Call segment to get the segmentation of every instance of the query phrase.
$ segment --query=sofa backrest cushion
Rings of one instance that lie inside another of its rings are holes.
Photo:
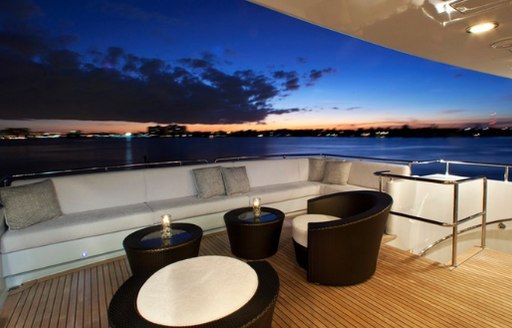
[[[199,166],[192,166],[173,167],[165,168],[151,168],[144,171],[147,188],[147,201],[154,201],[173,198],[179,198],[188,196],[192,196],[197,194],[194,182],[194,178],[191,170]]]
[[[249,181],[251,187],[255,187],[278,184],[302,181],[307,181],[308,177],[308,158],[292,158],[294,159],[261,160],[224,163],[221,165],[228,167],[241,166],[245,165]]]
[[[61,208],[64,213],[72,213],[91,210],[142,203],[145,201],[146,188],[143,174],[141,170],[86,174],[79,175],[56,177],[52,179],[54,183]]]
[[[380,178],[374,174],[374,172],[381,171],[385,171],[389,169],[390,173],[402,175],[410,175],[410,167],[407,165],[365,161],[351,161],[352,163],[348,180],[348,184],[374,189],[379,189],[379,182]]]

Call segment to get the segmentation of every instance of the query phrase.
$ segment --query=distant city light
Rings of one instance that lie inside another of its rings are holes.
[[[131,137],[132,135],[132,133],[131,132],[127,132],[123,135],[125,135],[125,137]]]

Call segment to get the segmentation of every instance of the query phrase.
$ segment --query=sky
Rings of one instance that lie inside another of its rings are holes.
[[[143,132],[151,125],[183,124],[191,131],[222,131],[286,129],[341,129],[436,126],[441,127],[512,126],[512,79],[492,76],[425,60],[367,43],[284,15],[242,0],[92,0],[88,1],[62,0],[0,0],[0,128],[27,127],[34,131],[66,132],[72,130],[87,132]]]

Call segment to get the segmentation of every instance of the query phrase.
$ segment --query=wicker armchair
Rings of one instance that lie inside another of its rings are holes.
[[[375,191],[353,191],[331,194],[308,200],[308,214],[322,214],[334,216],[342,219],[324,222],[309,222],[307,233],[307,248],[293,240],[295,249],[297,262],[307,270],[307,281],[328,285],[350,285],[363,282],[370,278],[375,272],[378,254],[387,219],[393,200],[388,194]]]

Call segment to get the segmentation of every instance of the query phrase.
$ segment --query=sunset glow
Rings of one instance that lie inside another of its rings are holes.
[[[0,70],[7,82],[0,84],[0,129],[25,127],[35,131],[67,132],[75,129],[83,132],[144,133],[149,126],[174,124],[185,125],[189,131],[223,131],[293,129],[339,129],[417,127],[512,127],[512,80],[483,74],[420,59],[366,43],[283,15],[244,1],[235,0],[147,1],[118,2],[100,1],[94,7],[83,2],[21,1],[11,3],[1,15],[3,33],[10,37],[11,43],[0,43]]]

